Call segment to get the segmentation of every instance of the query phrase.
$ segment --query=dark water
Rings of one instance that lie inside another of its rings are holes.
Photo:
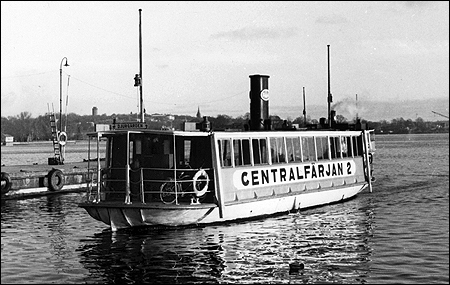
[[[346,202],[263,219],[199,228],[138,230],[111,233],[105,225],[92,219],[76,205],[83,198],[83,194],[76,193],[21,200],[2,201],[1,214],[1,283],[122,283],[126,284],[143,283],[354,283],[428,283],[449,284],[449,134],[434,135],[399,135],[377,136],[377,150],[374,161],[376,181],[373,186],[373,194],[366,191]],[[304,269],[290,273],[289,264],[304,263]]]

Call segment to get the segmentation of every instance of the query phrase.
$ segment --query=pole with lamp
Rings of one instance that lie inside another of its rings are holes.
[[[327,45],[328,63],[328,99],[327,97],[328,105],[328,127],[330,128],[332,127],[332,123],[331,106],[332,101],[333,103],[332,96],[330,86],[330,53],[329,51],[330,45]]]
[[[65,143],[65,140],[61,140],[60,138],[63,134],[65,137],[65,139],[67,139],[67,135],[62,131],[63,124],[62,126],[62,70],[64,59],[65,61],[64,67],[65,66],[69,66],[66,57],[65,57],[61,60],[60,67],[60,117],[59,115],[60,123],[60,128],[58,136],[58,140],[60,147],[60,164],[63,164],[64,159],[63,156],[63,151]]]
[[[143,98],[142,79],[142,41],[141,22],[141,15],[142,9],[139,9],[139,54],[140,62],[139,60],[140,71],[138,79],[138,84],[136,84],[137,77],[137,73],[135,79],[135,86],[139,86],[140,92],[140,121],[145,124],[145,121],[143,109]]]

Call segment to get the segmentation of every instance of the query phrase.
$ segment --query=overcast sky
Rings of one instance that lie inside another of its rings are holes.
[[[270,106],[303,107],[302,88],[305,87],[307,104],[327,106],[327,45],[330,45],[331,87],[334,102],[357,97],[363,101],[402,101],[412,99],[449,97],[449,2],[390,2],[386,1],[354,2],[274,2],[132,2],[126,1],[90,2],[35,2],[1,1],[1,116],[13,116],[27,110],[34,117],[46,114],[49,103],[59,113],[60,104],[60,68],[63,58],[67,56],[69,67],[63,67],[63,113],[68,99],[68,111],[83,115],[89,115],[95,105],[99,114],[139,112],[138,93],[133,78],[139,71],[139,9],[142,9],[143,88],[144,104],[147,114],[164,113],[195,115],[199,106],[203,115],[214,116],[221,113],[239,117],[249,111],[249,74],[269,74]]]

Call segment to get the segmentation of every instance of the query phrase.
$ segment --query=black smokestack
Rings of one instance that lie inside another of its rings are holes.
[[[336,121],[336,111],[335,110],[331,110],[331,121],[332,123]]]
[[[250,75],[250,114],[250,130],[270,130],[271,126],[269,115],[269,99],[268,80],[269,76],[256,74],[257,75]]]

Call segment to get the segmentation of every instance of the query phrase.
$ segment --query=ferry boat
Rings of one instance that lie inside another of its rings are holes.
[[[145,122],[114,122],[109,131],[101,131],[90,134],[90,146],[106,139],[106,156],[104,161],[95,161],[90,181],[97,182],[95,187],[88,188],[87,201],[80,204],[92,217],[110,226],[112,230],[141,226],[180,226],[199,225],[251,218],[299,210],[349,199],[367,188],[372,192],[372,158],[375,150],[373,130],[367,129],[367,125],[360,122],[353,124],[340,124],[333,120],[334,112],[330,122],[321,117],[320,123],[307,128],[274,130],[269,115],[268,75],[250,75],[250,121],[243,131],[215,130],[207,119],[183,130],[160,130],[148,129]],[[96,158],[101,149],[90,147],[90,152]]]
[[[142,81],[141,23],[139,24],[140,46],[140,74],[135,75],[135,86],[140,87],[140,122],[113,122],[109,129],[89,134],[88,163],[89,186],[85,201],[79,204],[91,217],[110,226],[112,231],[139,226],[165,226],[172,227],[210,224],[259,217],[298,210],[345,200],[353,197],[368,187],[372,193],[372,158],[375,149],[373,131],[368,129],[367,125],[358,121],[354,124],[338,124],[334,118],[336,113],[329,107],[332,100],[328,79],[328,118],[320,118],[320,123],[297,129],[286,126],[280,130],[275,129],[269,115],[269,75],[250,74],[250,120],[241,131],[216,130],[205,117],[203,122],[184,125],[183,130],[157,130],[147,128],[143,114]],[[105,152],[99,150],[101,145],[106,145]],[[100,153],[106,153],[105,159],[100,159]]]

